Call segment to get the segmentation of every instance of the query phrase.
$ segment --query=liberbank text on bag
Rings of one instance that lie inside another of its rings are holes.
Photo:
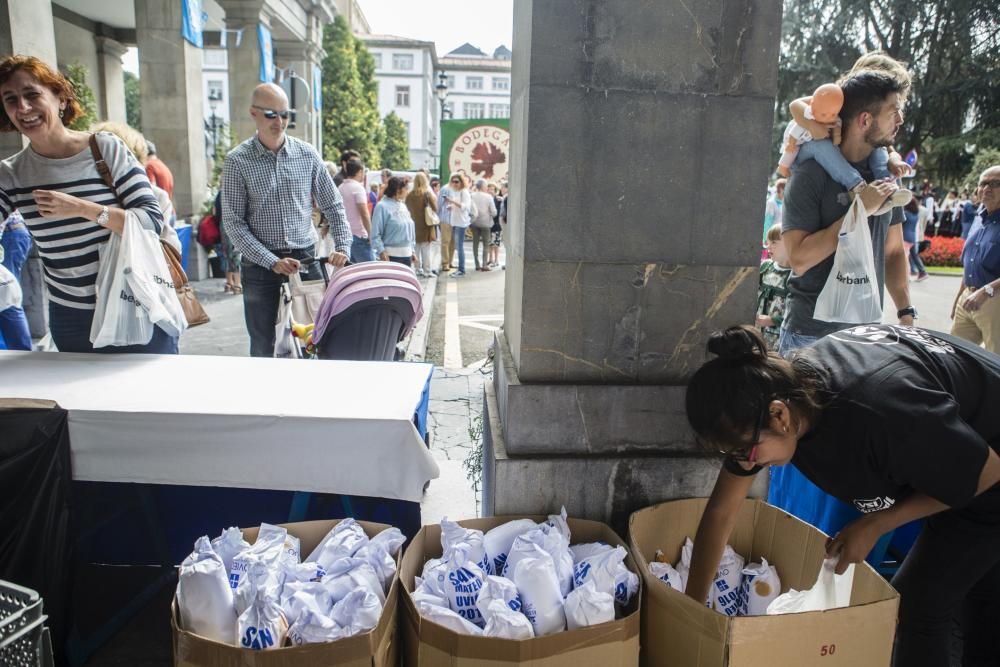
[[[842,222],[832,268],[825,284],[817,299],[813,317],[817,320],[855,324],[877,323],[881,321],[882,314],[881,297],[877,277],[870,229],[861,198],[857,197],[846,214]]]

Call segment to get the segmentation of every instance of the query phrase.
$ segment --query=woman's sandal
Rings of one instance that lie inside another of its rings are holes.
[[[231,284],[227,282],[224,287],[224,293],[228,294],[233,293],[234,293],[234,288]]]
[[[238,295],[243,293],[243,289],[242,286],[238,286],[234,285],[231,287],[233,294]]]

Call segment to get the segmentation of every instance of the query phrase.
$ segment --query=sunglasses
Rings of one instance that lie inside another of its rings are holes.
[[[252,107],[261,111],[266,119],[271,120],[279,117],[283,120],[289,119],[294,110],[277,111],[272,109],[269,109],[255,105],[252,105]]]
[[[770,415],[768,410],[760,409],[758,419],[755,425],[751,440],[751,446],[726,452],[721,452],[736,461],[752,463],[756,463],[757,452],[760,442],[760,434],[766,425]]]
[[[982,189],[990,188],[994,190],[1000,189],[1000,180],[990,180],[988,181],[983,181],[979,183],[979,187]]]

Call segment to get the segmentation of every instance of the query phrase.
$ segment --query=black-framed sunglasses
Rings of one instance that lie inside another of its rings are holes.
[[[294,110],[290,110],[278,111],[255,105],[252,105],[252,107],[261,111],[266,119],[271,120],[279,117],[283,120],[289,119]]]
[[[721,452],[734,460],[752,463],[756,462],[757,449],[760,443],[760,438],[761,431],[765,428],[770,414],[769,409],[759,409],[759,416],[754,428],[750,444],[748,447],[733,450],[726,452]]]

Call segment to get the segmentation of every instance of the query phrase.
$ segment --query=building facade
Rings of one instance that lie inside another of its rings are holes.
[[[450,112],[449,117],[453,119],[510,118],[511,82],[511,66],[510,51],[501,45],[492,56],[484,53],[472,45],[466,44],[439,59],[439,69],[445,73],[448,88],[447,107]]]
[[[438,131],[440,106],[435,94],[436,74],[438,63],[434,43],[389,35],[370,35],[358,34],[375,60],[375,74],[378,85],[378,104],[380,116],[384,117],[394,111],[407,126],[411,169],[436,169],[439,142]]]

